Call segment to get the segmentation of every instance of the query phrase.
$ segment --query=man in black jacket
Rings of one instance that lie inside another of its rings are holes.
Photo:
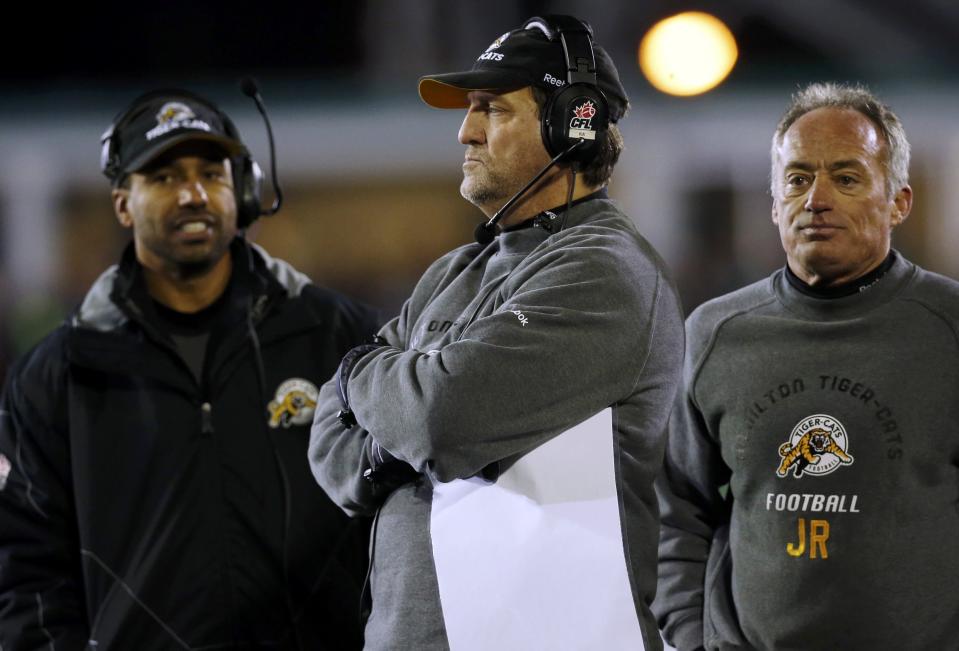
[[[343,353],[375,333],[377,319],[371,310],[313,284],[303,275],[244,240],[243,229],[259,215],[259,173],[228,117],[207,100],[181,90],[144,95],[119,116],[103,142],[103,171],[112,182],[115,215],[134,235],[119,264],[103,272],[73,316],[24,357],[10,373],[0,412],[0,649],[197,649],[202,648],[359,649],[363,639],[356,613],[366,563],[365,526],[348,520],[314,482],[305,457],[318,386],[332,374]]]

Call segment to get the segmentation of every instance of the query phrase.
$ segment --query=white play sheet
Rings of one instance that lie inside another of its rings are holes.
[[[561,650],[645,649],[628,578],[616,486],[611,408],[605,410],[524,455],[493,483],[477,478],[434,484],[431,524],[431,535],[443,612],[451,651]]]

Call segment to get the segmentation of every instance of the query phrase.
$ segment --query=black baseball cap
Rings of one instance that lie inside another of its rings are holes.
[[[493,42],[477,59],[469,71],[429,75],[420,78],[418,90],[423,101],[436,108],[468,108],[467,93],[476,90],[500,90],[536,86],[549,91],[554,91],[567,84],[567,64],[563,45],[559,37],[551,40],[543,29],[535,26],[536,21],[531,19],[529,28],[520,28],[505,33]],[[620,80],[618,72],[610,57],[602,47],[593,43],[598,86],[605,96],[609,105],[611,122],[616,122],[624,115],[628,106],[628,98]]]
[[[113,181],[119,181],[129,173],[141,170],[158,156],[176,145],[188,141],[210,141],[222,147],[225,155],[232,158],[246,153],[246,148],[240,140],[238,132],[227,116],[208,100],[187,91],[177,90],[164,90],[151,92],[135,100],[128,109],[118,116],[115,122],[102,136],[101,168],[104,174]]]

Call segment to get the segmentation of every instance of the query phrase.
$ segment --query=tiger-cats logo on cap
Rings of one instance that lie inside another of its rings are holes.
[[[502,44],[508,37],[510,34],[510,32],[505,32],[493,42],[490,45],[486,50],[487,52],[499,48]]]
[[[156,116],[158,125],[178,120],[194,118],[195,114],[191,108],[182,102],[168,102],[161,107]]]
[[[270,428],[277,428],[281,426],[285,428],[295,425],[303,425],[312,423],[319,393],[316,385],[307,380],[299,378],[290,378],[280,384],[276,391],[274,399],[267,405],[270,415],[269,424]]]
[[[212,127],[206,122],[197,118],[195,113],[187,104],[177,101],[164,103],[156,115],[157,125],[146,133],[146,139],[150,141],[172,130],[183,128],[195,129],[210,132]]]
[[[802,477],[804,474],[818,476],[829,474],[842,465],[851,465],[855,459],[847,453],[849,442],[845,428],[836,418],[823,414],[816,414],[803,419],[793,428],[788,441],[780,446],[779,451],[781,462],[776,474],[780,477],[785,477],[791,468],[795,477]]]
[[[479,56],[477,60],[483,60],[502,61],[505,56],[501,53],[493,52],[498,49],[509,36],[511,32],[506,32],[489,45],[487,49]]]

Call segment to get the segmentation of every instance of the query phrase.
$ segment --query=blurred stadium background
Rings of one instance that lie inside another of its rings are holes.
[[[466,69],[494,38],[537,13],[572,13],[592,22],[597,38],[613,55],[632,100],[632,111],[621,124],[627,147],[609,190],[673,267],[687,311],[709,298],[761,277],[784,262],[776,231],[769,220],[768,153],[771,134],[790,94],[806,82],[829,80],[865,83],[889,102],[902,118],[913,146],[912,182],[916,197],[912,216],[896,235],[895,245],[921,265],[959,278],[959,221],[953,216],[959,201],[959,6],[949,0],[805,0],[801,3],[748,0],[566,2],[562,1],[416,0],[238,3],[170,1],[160,4],[79,3],[61,8],[19,6],[8,16],[0,79],[0,369],[58,323],[80,299],[94,278],[116,259],[128,237],[113,218],[107,181],[99,174],[99,137],[115,115],[142,91],[176,85],[208,95],[232,116],[263,168],[269,165],[265,131],[253,104],[238,91],[237,79],[251,73],[258,81],[273,122],[286,204],[278,216],[260,221],[250,236],[325,284],[395,312],[429,261],[468,239],[481,214],[458,196],[462,147],[455,139],[461,112],[432,110],[417,99],[416,82],[421,74]],[[729,77],[715,90],[693,98],[670,97],[652,88],[637,67],[637,47],[643,35],[658,20],[685,10],[707,11],[725,22],[738,40],[739,60]]]

